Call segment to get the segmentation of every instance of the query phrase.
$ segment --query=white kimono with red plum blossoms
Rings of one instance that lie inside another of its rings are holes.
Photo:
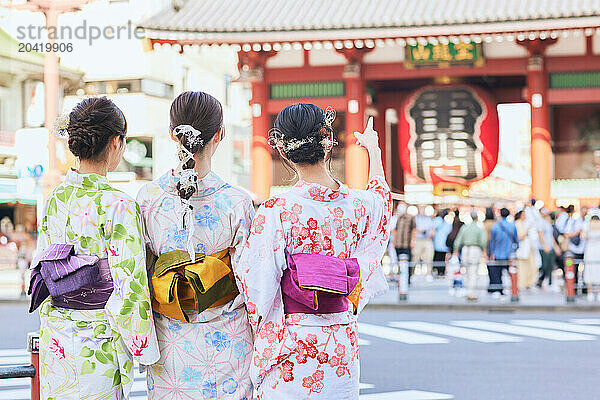
[[[238,270],[251,324],[255,333],[255,339],[251,369],[251,377],[258,393],[259,399],[357,399],[359,387],[359,366],[356,317],[350,310],[331,314],[285,314],[280,284],[283,271],[287,268],[285,252],[322,254],[342,258],[357,258],[360,266],[362,286],[358,310],[362,310],[370,298],[387,291],[387,284],[380,262],[385,251],[389,235],[389,221],[391,213],[391,192],[383,177],[377,176],[372,178],[366,190],[355,190],[341,184],[337,191],[317,184],[300,181],[286,193],[269,199],[261,205],[252,224],[250,236],[239,262]]]

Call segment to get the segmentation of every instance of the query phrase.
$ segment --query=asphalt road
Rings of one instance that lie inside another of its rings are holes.
[[[360,317],[361,361],[361,400],[436,400],[449,399],[472,400],[499,400],[572,399],[593,400],[600,399],[598,387],[600,380],[600,314],[548,313],[522,314],[491,313],[367,310]],[[37,329],[39,322],[37,315],[28,315],[26,304],[6,303],[0,305],[0,364],[14,363],[26,360],[26,355],[17,351],[25,347],[26,333]],[[11,384],[7,381],[0,381],[0,399],[20,400],[28,398],[27,380],[21,380]],[[135,380],[132,400],[145,399],[143,378],[140,374]]]

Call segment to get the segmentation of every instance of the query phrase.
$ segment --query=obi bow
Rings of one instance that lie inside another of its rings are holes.
[[[68,306],[62,302],[68,303],[67,298],[77,303],[80,296],[84,298],[88,295],[92,295],[81,304],[73,307],[79,309],[91,309],[104,306],[108,298],[106,294],[112,292],[112,283],[107,261],[96,256],[74,253],[74,244],[50,244],[47,249],[36,256],[31,264],[33,268],[28,292],[31,296],[31,303],[29,312],[33,312],[49,296],[61,306]],[[103,294],[98,299],[98,289],[102,289]]]
[[[281,282],[285,313],[293,313],[322,314],[348,311],[349,307],[348,302],[352,303],[354,312],[356,312],[361,288],[360,268],[356,258],[341,259],[336,257],[318,254],[302,253],[292,254],[286,253],[287,263],[288,268],[284,271]]]
[[[212,255],[196,254],[196,261],[192,262],[187,251],[176,250],[161,254],[154,265],[154,273],[152,277],[153,309],[162,314],[189,323],[189,318],[184,310],[194,310],[200,313],[206,309],[224,304],[237,296],[238,290],[235,284],[232,271],[229,250],[227,249]]]

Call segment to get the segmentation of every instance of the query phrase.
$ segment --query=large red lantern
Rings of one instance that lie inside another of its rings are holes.
[[[499,130],[496,104],[486,92],[476,87],[468,85],[435,85],[421,88],[410,95],[403,105],[399,118],[399,152],[402,166],[405,172],[431,184],[452,183],[466,186],[488,176],[497,165],[499,144]]]

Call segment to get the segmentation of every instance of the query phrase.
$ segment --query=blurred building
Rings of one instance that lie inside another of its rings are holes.
[[[47,150],[48,134],[44,126],[44,86],[43,82],[44,64],[44,54],[34,52],[19,52],[19,41],[0,28],[0,220],[8,216],[14,226],[23,225],[28,232],[36,231],[36,207],[41,206],[42,193],[40,177],[48,166],[48,154]],[[62,66],[59,70],[61,83],[59,96],[63,97],[63,93],[79,86],[83,74],[76,70]],[[66,163],[64,147],[58,156]]]
[[[166,172],[178,164],[176,147],[169,134],[169,108],[174,97],[186,90],[200,90],[208,92],[220,100],[224,108],[225,139],[217,150],[213,168],[222,178],[234,184],[249,187],[249,166],[248,157],[251,134],[251,124],[248,103],[250,92],[249,86],[235,81],[238,75],[236,53],[228,48],[208,48],[193,52],[183,52],[174,47],[151,51],[152,45],[143,39],[143,33],[135,31],[136,23],[152,15],[171,4],[169,0],[97,0],[84,5],[79,12],[60,14],[58,21],[59,27],[70,27],[71,37],[61,37],[57,42],[71,43],[74,50],[60,53],[61,64],[84,72],[80,83],[66,88],[59,104],[59,112],[67,113],[86,96],[108,96],[124,113],[128,122],[128,146],[123,160],[115,172],[108,175],[110,180],[118,187],[135,197],[140,186]],[[22,26],[45,26],[42,14],[13,10],[3,10],[6,27],[17,33]],[[109,32],[93,38],[92,29]],[[68,162],[75,167],[75,160],[71,158]],[[22,41],[26,42],[35,39],[26,37]],[[75,35],[79,28],[79,36]]]
[[[185,90],[201,90],[211,94],[222,102],[224,109],[225,138],[215,155],[213,168],[222,178],[234,184],[249,187],[249,163],[245,161],[250,141],[250,117],[247,104],[250,94],[249,88],[234,81],[238,74],[236,54],[230,48],[208,48],[193,52],[173,47],[153,51],[150,43],[132,35],[117,41],[102,38],[90,45],[86,43],[74,44],[79,49],[64,60],[85,71],[84,85],[66,94],[63,110],[69,110],[85,96],[107,95],[123,110],[128,122],[128,146],[122,162],[115,173],[110,174],[109,178],[118,186],[133,196],[144,183],[160,176],[178,164],[176,147],[169,134],[169,112],[172,99]],[[154,0],[104,1],[94,2],[84,7],[79,13],[64,15],[59,23],[77,27],[86,21],[88,25],[135,27],[135,23],[169,5],[170,1]]]
[[[408,175],[401,162],[403,147],[399,141],[399,126],[406,115],[407,99],[430,85],[458,89],[466,87],[489,94],[494,104],[529,103],[530,123],[526,119],[531,157],[527,180],[514,181],[522,198],[522,184],[529,186],[528,194],[549,203],[577,196],[592,202],[600,200],[594,188],[598,187],[600,118],[600,10],[593,0],[532,1],[375,0],[371,1],[224,0],[216,4],[206,1],[174,2],[142,23],[156,48],[182,46],[184,53],[219,45],[229,46],[238,52],[241,77],[252,84],[252,189],[262,200],[270,194],[271,187],[286,184],[287,176],[265,141],[274,115],[291,102],[312,102],[322,107],[331,106],[338,112],[335,127],[341,146],[335,150],[333,163],[337,175],[356,188],[364,185],[366,178],[366,155],[345,137],[363,129],[366,115],[374,115],[384,151],[387,174],[394,191],[404,192],[405,185],[427,181],[415,171]],[[465,176],[478,176],[460,170],[469,148],[480,146],[476,140],[456,139],[467,143],[466,147],[455,147],[453,156],[444,155],[446,162]],[[439,157],[440,136],[433,120],[424,123],[434,130],[429,148],[417,149],[421,157]],[[459,127],[450,134],[463,135],[465,128]]]

